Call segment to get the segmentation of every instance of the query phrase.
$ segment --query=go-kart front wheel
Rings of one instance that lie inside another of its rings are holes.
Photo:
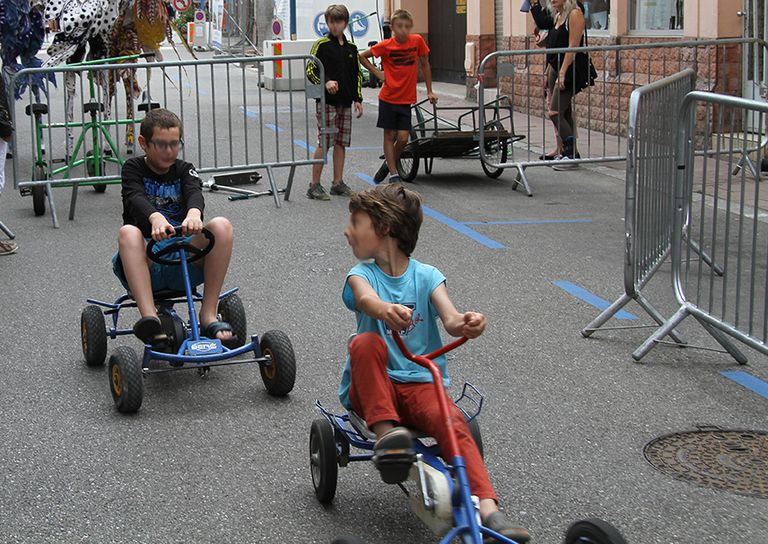
[[[111,393],[117,410],[122,413],[136,413],[142,404],[144,388],[141,362],[136,353],[131,347],[121,346],[114,351],[109,360],[109,380]]]
[[[269,331],[263,335],[260,345],[263,356],[271,359],[270,364],[260,367],[262,379],[267,390],[271,395],[285,396],[294,388],[296,369],[295,354],[291,343],[287,335],[281,331]]]
[[[574,522],[568,529],[565,536],[565,544],[626,544],[625,540],[619,531],[614,526],[607,522],[599,519],[590,519]]]
[[[337,451],[333,426],[326,418],[318,418],[312,422],[310,433],[310,466],[313,484],[318,501],[324,504],[331,502],[334,498],[337,486],[338,466]]]
[[[107,338],[106,327],[103,312],[97,305],[89,305],[82,310],[81,319],[81,340],[82,348],[86,364],[91,367],[102,366],[105,361],[107,353]]]
[[[477,446],[481,456],[484,460],[484,448],[481,434],[481,430],[476,416],[475,418],[468,422],[468,426],[471,434]]]
[[[227,346],[235,348],[245,345],[247,337],[247,329],[245,309],[241,299],[235,292],[219,301],[218,306],[218,313],[221,321],[227,322],[231,325],[233,334],[238,339]]]

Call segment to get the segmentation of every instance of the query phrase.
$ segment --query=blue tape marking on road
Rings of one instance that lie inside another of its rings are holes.
[[[540,224],[581,223],[591,223],[592,219],[546,219],[544,220],[520,220],[498,221],[466,221],[462,224],[469,225],[530,225]]]
[[[302,149],[309,150],[310,153],[314,153],[316,149],[315,147],[310,145],[305,141],[297,139],[294,139],[294,144],[302,148]]]
[[[271,123],[266,123],[264,126],[269,129],[273,131],[279,132],[283,132],[284,129],[280,128],[280,127],[275,125]]]
[[[577,285],[567,281],[554,281],[553,284],[559,287],[568,293],[598,309],[603,310],[609,307],[610,303],[596,295]],[[615,319],[626,320],[636,320],[637,316],[623,310],[621,310],[614,315]]]
[[[423,205],[422,208],[424,215],[432,218],[442,223],[456,231],[467,236],[481,244],[491,249],[505,249],[504,245],[477,232],[463,224],[435,210]],[[371,176],[363,173],[356,173],[356,176],[363,181],[371,185],[376,185]]]
[[[767,399],[768,399],[768,384],[752,375],[742,371],[722,371],[720,374],[729,379]]]

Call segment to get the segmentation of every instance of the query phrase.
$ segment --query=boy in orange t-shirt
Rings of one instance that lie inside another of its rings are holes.
[[[423,73],[430,103],[435,104],[438,100],[432,89],[431,69],[428,59],[429,49],[421,35],[411,33],[413,26],[413,17],[408,11],[400,9],[395,11],[391,18],[393,37],[382,41],[360,54],[360,61],[366,68],[384,83],[379,95],[379,112],[377,126],[385,131],[383,143],[385,161],[373,177],[378,184],[389,174],[389,182],[400,182],[396,166],[400,156],[410,137],[411,125],[411,105],[415,103],[417,98],[416,87],[419,63]],[[373,56],[381,58],[383,70],[376,68],[369,60]]]

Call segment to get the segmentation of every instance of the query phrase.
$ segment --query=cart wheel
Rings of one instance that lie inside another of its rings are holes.
[[[484,148],[489,160],[497,164],[502,164],[507,162],[508,146],[508,139],[494,139],[486,140]],[[486,175],[491,178],[496,179],[503,173],[504,168],[496,168],[488,165],[483,161],[481,159],[481,165]]]
[[[45,214],[46,206],[46,186],[33,186],[31,189],[33,204],[33,208],[35,216],[41,216]],[[45,168],[42,166],[36,166],[34,170],[34,180],[38,181],[47,179]]]
[[[241,299],[235,292],[219,301],[218,306],[218,313],[221,320],[228,323],[232,326],[233,335],[237,337],[237,341],[227,345],[235,348],[245,345],[247,337],[247,329],[245,309]]]
[[[144,388],[142,368],[141,363],[136,353],[131,347],[121,346],[114,351],[109,360],[109,376],[110,388],[117,410],[122,413],[136,413],[142,404]]]
[[[294,388],[296,367],[294,350],[290,341],[286,334],[280,331],[269,331],[263,335],[260,345],[262,354],[271,358],[271,365],[260,367],[262,379],[267,390],[271,395],[282,396],[286,395]]]
[[[107,336],[104,316],[102,311],[97,305],[89,305],[82,310],[81,319],[81,336],[82,348],[86,364],[91,367],[102,366],[105,361],[107,353]]]
[[[434,158],[424,158],[424,162],[425,172],[426,174],[431,175],[432,173]]]
[[[484,448],[481,433],[481,431],[477,417],[476,417],[467,423],[471,434],[477,446],[481,456],[484,460]]]
[[[361,540],[355,537],[341,537],[334,539],[331,544],[363,544]]]
[[[325,504],[332,501],[336,493],[338,475],[337,452],[333,426],[329,421],[320,417],[312,422],[310,434],[310,466],[313,484],[318,501]]]
[[[86,154],[86,168],[88,176],[92,177],[96,176],[96,169],[94,163],[92,159],[93,155],[93,151],[88,151]],[[107,188],[107,183],[102,183],[100,184],[94,184],[93,186],[94,190],[98,193],[104,193]],[[101,160],[101,166],[100,171],[102,176],[104,175],[105,161]]]
[[[614,526],[607,522],[599,519],[589,519],[587,520],[577,521],[570,526],[565,535],[565,544],[626,544],[625,540],[619,531]]]

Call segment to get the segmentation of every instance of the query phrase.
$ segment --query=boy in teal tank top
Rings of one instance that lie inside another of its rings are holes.
[[[349,203],[350,219],[344,233],[355,257],[362,261],[348,272],[342,295],[345,305],[356,314],[357,334],[351,342],[339,392],[341,403],[362,417],[377,437],[374,447],[376,458],[385,461],[379,464],[382,478],[386,483],[400,483],[406,479],[409,467],[385,462],[389,453],[394,460],[397,453],[412,448],[412,437],[407,427],[417,429],[434,437],[439,444],[447,443],[448,438],[428,371],[405,358],[394,342],[390,331],[397,330],[411,352],[421,354],[433,351],[442,346],[437,320],[441,320],[446,331],[453,336],[479,337],[486,329],[486,318],[478,312],[458,312],[449,297],[444,277],[436,268],[411,258],[423,218],[420,195],[397,184],[380,185],[353,196]],[[511,523],[498,509],[498,500],[481,456],[460,410],[452,404],[454,422],[461,453],[465,461],[472,494],[480,498],[480,516],[485,526],[519,542],[529,541],[527,530]],[[435,359],[441,369],[444,381],[449,384],[445,357]]]

